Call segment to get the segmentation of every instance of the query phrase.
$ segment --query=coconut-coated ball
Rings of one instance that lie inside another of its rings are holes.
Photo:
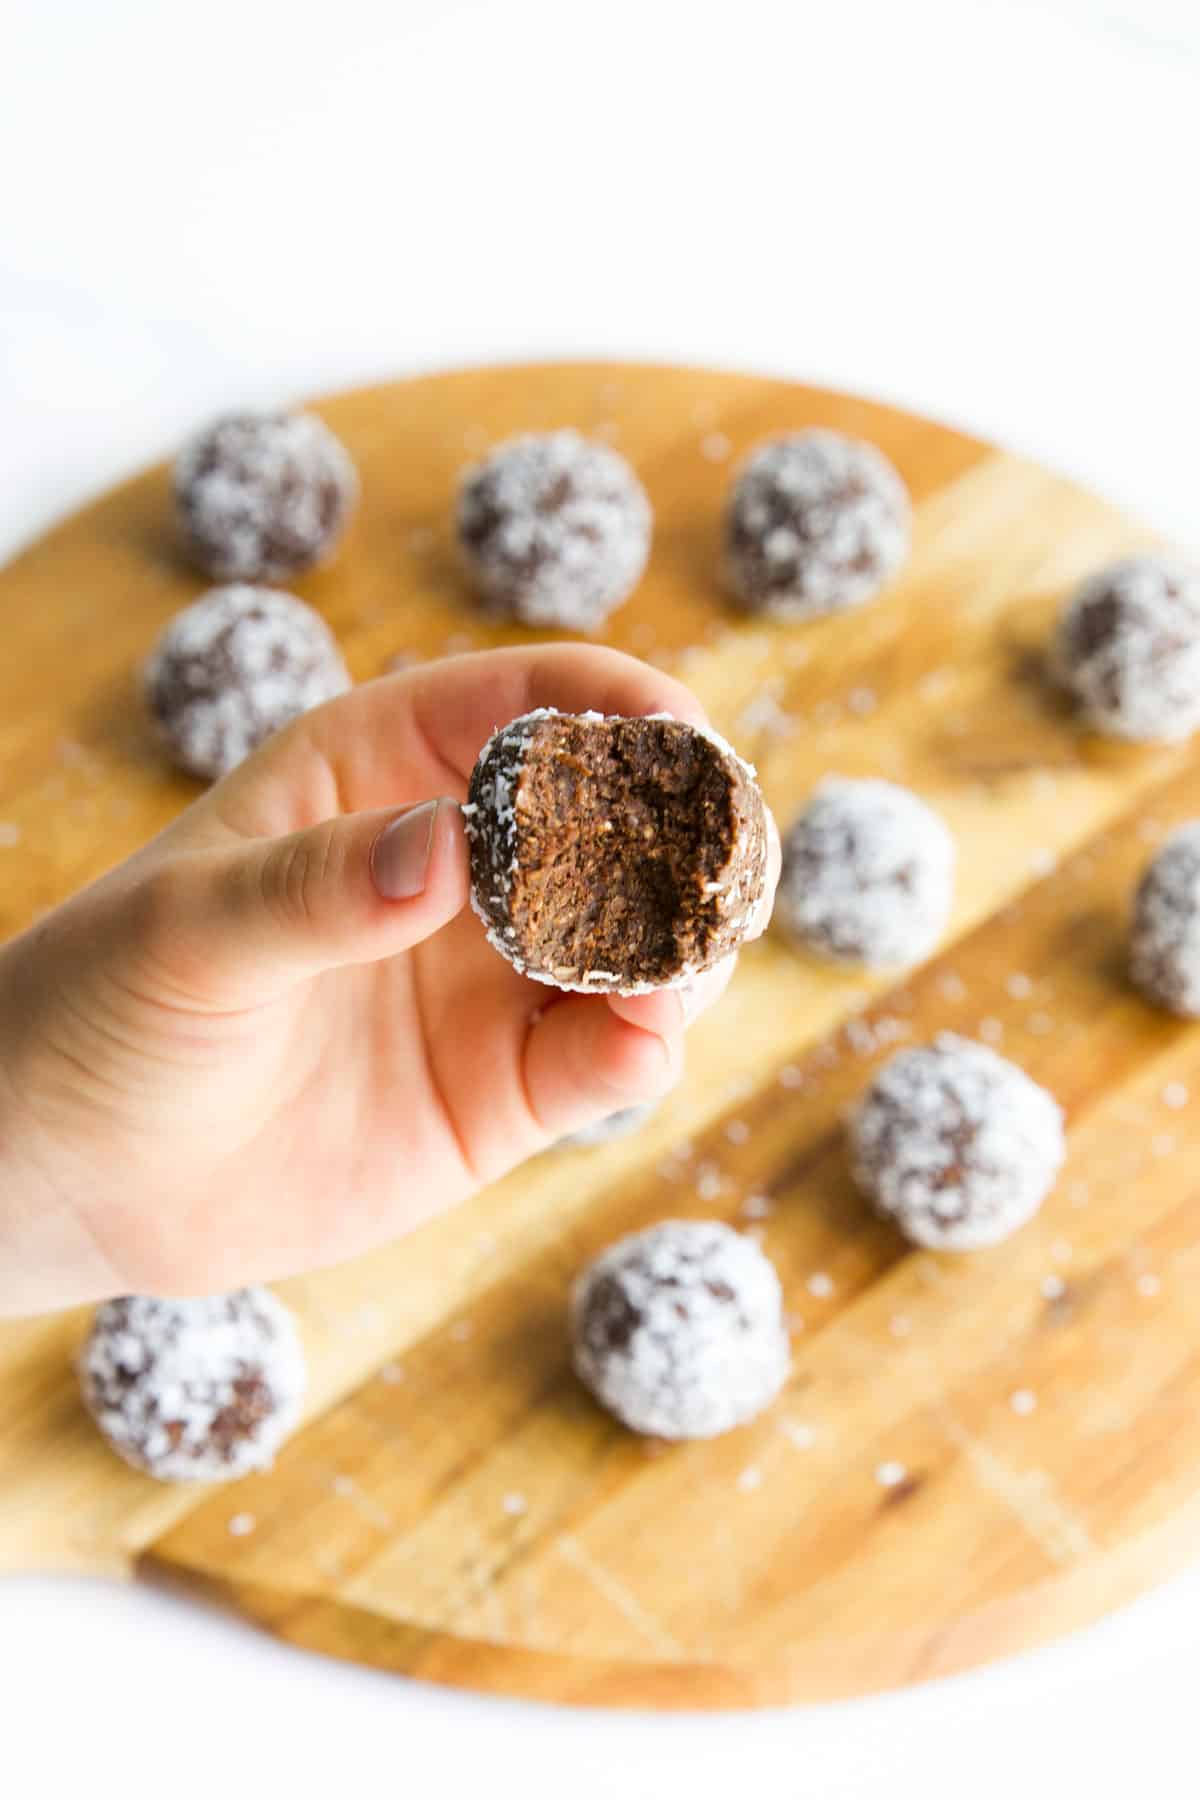
[[[1130,965],[1133,979],[1149,1000],[1169,1011],[1185,1017],[1200,1017],[1200,821],[1192,821],[1179,828],[1166,840],[1143,875],[1135,895],[1130,944]]]
[[[84,1403],[112,1448],[130,1465],[165,1482],[220,1482],[266,1467],[298,1419],[305,1386],[304,1357],[290,1313],[269,1291],[255,1286],[215,1297],[174,1299],[134,1296],[115,1299],[98,1308],[79,1356],[78,1369]]]
[[[575,1370],[603,1405],[634,1431],[671,1439],[709,1438],[749,1421],[776,1397],[786,1377],[790,1357],[779,1281],[769,1260],[753,1241],[716,1221],[670,1221],[622,1239],[600,1255],[578,1279],[572,1297],[571,1317]]]
[[[358,480],[351,459],[339,440],[318,417],[304,412],[241,412],[219,418],[185,444],[173,467],[176,508],[188,555],[204,573],[220,581],[283,581],[329,557],[357,500]]]
[[[966,1251],[998,1244],[1034,1216],[1054,1182],[1065,1155],[1062,1115],[1053,1097],[1015,1065],[985,1047],[946,1032],[929,1045],[900,1051],[877,1074],[850,1120],[853,1173],[864,1194],[915,1244],[933,1250]]]
[[[954,844],[941,818],[912,792],[884,780],[829,777],[819,785],[806,808],[783,838],[783,864],[774,914],[786,931],[804,946],[827,958],[877,967],[913,965],[931,952],[946,927],[953,896]]]
[[[1116,563],[1087,579],[1066,605],[1059,622],[1053,660],[1064,683],[1075,696],[1087,721],[1101,734],[1137,741],[1174,741],[1190,736],[1200,725],[1200,574],[1172,558],[1141,556]]]
[[[319,615],[297,598],[271,589],[239,585],[213,589],[170,620],[144,667],[146,704],[175,763],[200,779],[216,780],[230,771],[270,735],[296,717],[347,689],[351,681],[333,636]]]
[[[464,473],[457,498],[457,529],[461,547],[481,594],[496,612],[514,617],[526,625],[594,633],[630,593],[642,574],[650,548],[652,519],[649,501],[630,465],[618,453],[571,430],[512,438]]]
[[[826,430],[813,429],[770,440],[751,453],[736,475],[728,501],[725,522],[725,558],[729,584],[744,608],[784,621],[849,609],[869,601],[899,570],[909,554],[910,502],[904,483],[888,459],[872,445]]]

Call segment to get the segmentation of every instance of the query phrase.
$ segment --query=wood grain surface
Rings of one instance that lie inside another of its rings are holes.
[[[559,1700],[680,1707],[757,1704],[865,1691],[956,1670],[1076,1627],[1168,1574],[1200,1544],[1200,1372],[1190,1286],[1200,1265],[1200,1032],[1150,1011],[1128,987],[1122,949],[1130,885],[1167,828],[1200,810],[1198,752],[1109,745],[1084,735],[1043,672],[1047,628],[1066,588],[1100,563],[1153,541],[1104,502],[1041,468],[927,421],[856,399],[745,375],[602,365],[470,371],[356,392],[319,406],[363,471],[365,502],[338,562],[296,585],[336,629],[354,674],[519,637],[480,618],[455,561],[448,521],[460,464],[511,431],[575,423],[630,454],[651,492],[658,523],[650,571],[603,639],[681,673],[760,772],[768,798],[785,823],[823,772],[880,773],[911,785],[946,815],[961,855],[953,928],[940,957],[899,984],[814,964],[772,936],[746,953],[729,997],[690,1037],[687,1081],[641,1135],[598,1150],[549,1153],[415,1236],[349,1266],[281,1285],[302,1324],[314,1372],[308,1423],[269,1473],[208,1494],[158,1488],[109,1456],[80,1410],[69,1363],[81,1316],[0,1327],[0,1567],[131,1568],[198,1584],[299,1645],[432,1679]],[[195,791],[161,762],[136,704],[135,671],[157,628],[203,584],[178,561],[162,468],[136,479],[49,534],[0,575],[0,930],[12,931],[158,829]],[[675,1215],[719,1217],[759,1232],[784,1281],[794,1325],[794,1370],[783,1400],[759,1422],[714,1443],[668,1448],[635,1440],[601,1414],[570,1377],[562,1328],[567,1283],[585,1258],[624,1230]],[[1040,1217],[1004,1247],[962,1258],[913,1253],[858,1200],[847,1171],[840,1119],[882,1056],[947,1026],[992,1041],[1055,1092],[1069,1116],[1070,1162]],[[733,460],[765,434],[814,422],[871,437],[896,461],[916,500],[914,558],[881,601],[859,613],[806,625],[769,627],[731,613],[715,579],[719,507]]]

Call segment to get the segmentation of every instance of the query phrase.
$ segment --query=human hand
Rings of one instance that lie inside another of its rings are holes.
[[[559,645],[462,657],[368,684],[297,720],[196,802],[157,839],[0,951],[0,1313],[37,1311],[126,1292],[211,1292],[344,1259],[455,1204],[565,1133],[670,1089],[680,1073],[684,1024],[723,992],[733,960],[699,979],[691,996],[666,991],[632,998],[567,995],[526,980],[492,950],[467,903],[469,866],[459,805],[477,754],[494,726],[538,706],[705,720],[697,700],[679,683],[615,651]],[[778,845],[773,841],[769,888],[778,878]]]

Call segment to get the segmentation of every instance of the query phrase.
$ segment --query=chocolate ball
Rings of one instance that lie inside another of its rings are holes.
[[[325,559],[335,546],[357,498],[358,484],[353,465],[341,442],[318,417],[305,413],[243,413],[221,417],[185,444],[174,465],[174,488],[177,512],[189,555],[202,571],[220,581],[283,581]]]
[[[276,1451],[297,1422],[306,1383],[304,1358],[290,1313],[263,1288],[247,1288],[211,1298],[167,1299],[139,1296],[115,1299],[98,1308],[79,1356],[78,1371],[85,1405],[113,1450],[132,1466],[165,1482],[221,1482],[270,1466]]]
[[[472,774],[464,815],[470,846],[473,907],[486,925],[491,943],[524,974],[560,988],[629,994],[685,983],[733,952],[758,920],[764,897],[767,863],[767,815],[751,769],[718,738],[668,717],[632,718],[561,714],[545,708],[502,726],[485,745]]]
[[[1200,575],[1171,558],[1144,556],[1121,561],[1087,579],[1065,607],[1059,622],[1053,659],[1062,680],[1076,697],[1089,724],[1105,735],[1137,741],[1173,741],[1187,737],[1200,726]]]
[[[871,967],[908,966],[929,955],[946,927],[953,896],[954,842],[936,813],[910,791],[883,780],[830,778],[822,782],[783,840],[783,864],[775,916],[792,937],[821,956]]]
[[[897,573],[909,554],[910,506],[906,488],[893,466],[874,446],[825,430],[808,430],[767,442],[749,455],[734,479],[725,518],[725,555],[729,586],[746,609],[780,620],[794,620],[847,609],[867,602]]]
[[[708,1438],[746,1423],[774,1400],[786,1379],[790,1359],[780,1285],[773,1267],[756,1243],[718,1222],[670,1221],[623,1239],[601,1254],[577,1280],[570,1305],[575,1370],[600,1403],[636,1432],[672,1439]]]
[[[350,687],[350,679],[333,636],[318,614],[295,597],[269,589],[246,586],[215,588],[175,616],[164,629],[144,668],[144,687],[148,708],[174,761],[184,770],[203,779],[216,780],[230,771],[270,735],[296,717]]]
[[[1133,979],[1149,1000],[1171,1012],[1186,1017],[1200,1017],[1200,821],[1192,821],[1179,828],[1166,840],[1143,875],[1136,892],[1130,943],[1130,965]]]
[[[460,543],[480,592],[493,609],[531,626],[594,632],[634,588],[645,566],[651,539],[651,509],[645,493],[628,463],[619,454],[568,429],[547,434],[518,437],[504,444],[464,474],[458,495],[457,526]]]
[[[854,1175],[863,1192],[915,1245],[934,1250],[965,1251],[998,1244],[1034,1216],[1054,1182],[1065,1153],[1061,1112],[1053,1098],[1015,1065],[982,1046],[946,1032],[929,1045],[899,1052],[876,1075],[851,1120],[850,1137]]]

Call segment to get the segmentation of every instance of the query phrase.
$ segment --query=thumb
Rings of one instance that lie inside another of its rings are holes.
[[[436,799],[404,810],[350,814],[282,838],[252,842],[219,856],[191,914],[193,947],[206,962],[207,984],[235,991],[239,1004],[253,1004],[300,980],[334,967],[378,961],[409,949],[440,929],[462,910],[469,891],[468,855],[461,811],[454,800]]]

